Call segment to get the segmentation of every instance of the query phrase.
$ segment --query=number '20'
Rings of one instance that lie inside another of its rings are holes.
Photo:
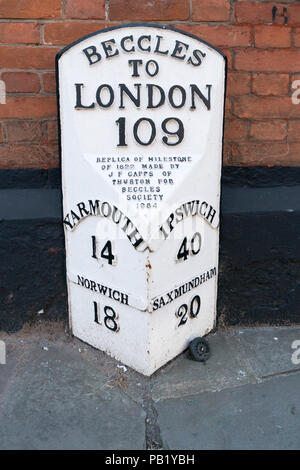
[[[183,141],[184,135],[184,127],[182,122],[179,118],[171,117],[165,119],[161,124],[162,131],[166,134],[162,138],[163,143],[169,146],[173,146],[177,145]],[[143,146],[147,146],[151,144],[154,140],[156,136],[156,126],[153,120],[149,118],[141,117],[143,118],[138,119],[133,126],[133,136],[137,143]],[[119,137],[117,147],[127,146],[126,139],[126,117],[120,117],[116,122],[119,127]],[[143,123],[147,124],[149,131],[149,136],[146,140],[142,140],[140,136],[140,125]],[[178,125],[176,130],[170,130],[170,121],[175,121]],[[176,140],[173,139],[174,136]]]

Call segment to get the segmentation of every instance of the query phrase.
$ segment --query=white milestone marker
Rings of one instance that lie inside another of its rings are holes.
[[[57,68],[60,116],[63,214],[65,233],[69,315],[72,331],[75,336],[140,372],[149,375],[187,348],[194,338],[207,334],[215,326],[217,291],[219,231],[219,213],[226,61],[224,55],[201,39],[169,27],[158,25],[123,25],[86,36],[62,50],[57,56]]]

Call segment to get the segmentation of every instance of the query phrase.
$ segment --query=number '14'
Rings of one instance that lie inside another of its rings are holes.
[[[112,243],[109,239],[103,247],[100,253],[100,258],[107,260],[108,264],[112,265],[114,260],[115,260],[115,256],[113,253],[112,247]],[[96,238],[95,236],[91,236],[92,244],[92,258],[93,258],[98,260],[99,259],[97,255],[97,245]]]

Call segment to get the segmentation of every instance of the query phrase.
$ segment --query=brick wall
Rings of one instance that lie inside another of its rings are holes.
[[[226,120],[224,164],[239,166],[266,165],[300,166],[300,104],[292,104],[292,82],[300,79],[300,1],[288,0],[282,2],[231,0],[0,0],[0,58],[1,80],[5,81],[7,94],[6,104],[0,104],[0,169],[33,168],[57,168],[58,164],[54,62],[57,51],[67,44],[82,36],[111,25],[139,21],[164,23],[198,35],[225,52],[228,58],[229,67],[226,106]]]

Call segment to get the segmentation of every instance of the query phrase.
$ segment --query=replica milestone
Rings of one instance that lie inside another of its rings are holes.
[[[145,375],[149,375],[187,348],[194,338],[206,335],[215,325],[217,293],[221,171],[226,60],[223,54],[199,38],[169,27],[134,24],[103,30],[81,39],[62,50],[57,57],[57,67],[60,125],[63,207],[63,221],[65,233],[69,315],[72,332],[77,337]]]

